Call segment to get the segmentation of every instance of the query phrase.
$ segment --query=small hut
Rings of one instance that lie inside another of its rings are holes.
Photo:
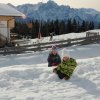
[[[25,15],[17,10],[15,10],[17,9],[9,5],[0,3],[0,45],[2,45],[6,42],[10,42],[10,34],[11,34],[10,30],[15,27],[15,17],[21,17],[25,16]]]

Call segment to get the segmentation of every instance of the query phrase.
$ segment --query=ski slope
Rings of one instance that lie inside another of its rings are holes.
[[[35,52],[28,54],[10,55],[4,56],[0,56],[0,100],[52,100],[90,100],[88,99],[95,100],[100,100],[100,44],[92,44],[94,45],[79,46],[69,47],[61,49],[58,50],[59,53],[61,57],[68,54],[70,56],[75,58],[78,64],[78,65],[73,74],[73,75],[70,80],[66,81],[64,80],[60,80],[52,71],[53,67],[47,67],[47,55],[48,57],[49,50],[41,52]]]

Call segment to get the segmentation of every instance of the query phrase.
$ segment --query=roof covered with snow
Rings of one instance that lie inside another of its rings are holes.
[[[6,4],[4,4],[0,3],[0,16],[23,16],[25,15],[14,8]]]

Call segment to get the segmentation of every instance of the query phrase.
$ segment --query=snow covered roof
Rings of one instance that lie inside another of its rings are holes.
[[[6,4],[0,3],[0,16],[17,16],[15,17],[19,16],[23,16],[25,15],[14,8]]]

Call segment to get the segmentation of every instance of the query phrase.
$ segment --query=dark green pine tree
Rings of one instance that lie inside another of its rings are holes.
[[[17,23],[16,28],[18,34],[23,36],[26,37],[29,32],[29,30],[26,23]]]
[[[49,32],[49,33],[54,32],[54,22],[52,21],[49,22],[49,28],[48,26]]]
[[[23,32],[25,35],[27,39],[29,36],[29,29],[27,25],[27,23],[25,23],[23,28]]]
[[[76,20],[74,19],[72,23],[72,32],[77,32],[78,25],[77,24]]]
[[[86,26],[85,21],[83,21],[81,25],[80,30],[82,32],[84,32],[86,29],[85,24]]]
[[[100,22],[97,27],[99,30],[100,28]]]
[[[37,19],[34,23],[33,28],[33,32],[34,36],[33,34],[34,38],[36,38],[38,37],[39,29],[39,21]]]
[[[59,35],[59,20],[55,20],[57,21],[54,21],[54,31],[56,35]]]
[[[80,22],[77,22],[77,29],[76,31],[77,33],[81,32],[81,28],[80,30],[81,27]]]
[[[65,34],[66,33],[65,30],[65,22],[63,21],[62,20],[59,24],[59,34],[62,35],[60,34]]]
[[[88,21],[86,21],[85,24],[85,31],[88,31],[89,29],[90,22]]]
[[[45,22],[43,26],[43,35],[44,37],[49,36],[49,31],[48,22]]]
[[[71,33],[72,31],[72,24],[71,19],[68,19],[67,24],[67,33]]]
[[[93,30],[94,28],[94,24],[95,23],[91,22],[89,24],[89,30]]]

